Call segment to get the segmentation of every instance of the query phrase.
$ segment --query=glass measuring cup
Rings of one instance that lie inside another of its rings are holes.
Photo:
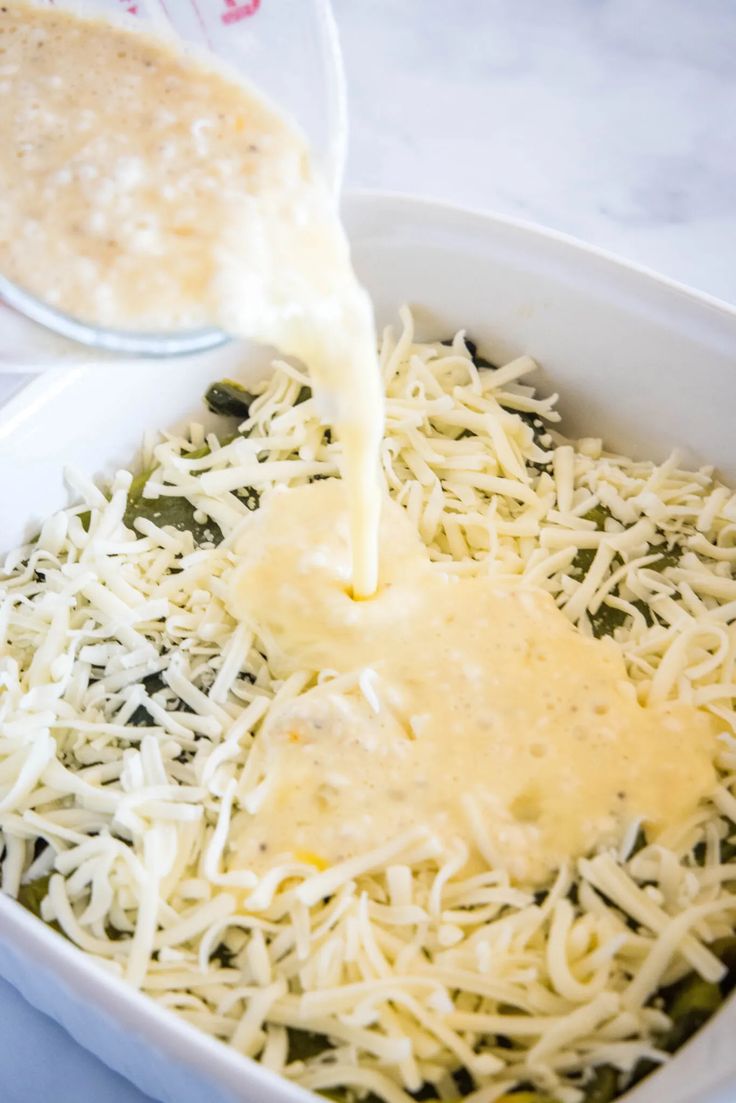
[[[74,0],[67,5],[76,13],[112,19],[115,23],[158,33],[211,53],[239,71],[283,113],[294,119],[308,138],[316,163],[337,196],[342,182],[346,145],[346,98],[341,52],[330,0]],[[161,334],[113,331],[90,326],[52,308],[0,275],[0,372],[34,372],[80,359],[79,343],[97,351],[146,356],[182,355],[216,347],[229,339],[217,328]],[[64,3],[41,0],[57,9]]]

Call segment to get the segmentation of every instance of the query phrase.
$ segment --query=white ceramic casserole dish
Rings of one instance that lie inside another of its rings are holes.
[[[523,225],[413,199],[365,194],[350,197],[345,210],[357,269],[375,301],[380,324],[395,318],[399,303],[412,302],[425,336],[447,336],[464,326],[494,361],[527,351],[541,362],[540,387],[560,392],[564,431],[604,436],[609,444],[637,456],[660,458],[673,446],[681,446],[691,461],[716,463],[725,479],[736,480],[736,451],[730,424],[736,404],[736,310],[559,236]],[[66,502],[61,470],[67,462],[101,476],[132,462],[144,429],[173,425],[191,414],[202,420],[201,396],[208,383],[248,358],[252,374],[263,371],[264,356],[233,346],[192,360],[78,368],[37,379],[0,411],[0,546],[8,548],[35,530],[39,519]],[[208,1038],[111,977],[15,903],[0,896],[0,972],[33,1004],[56,1019],[82,1044],[155,1098],[170,1103],[213,1103],[250,1100],[254,1103],[294,1103],[315,1098]],[[731,1039],[736,1027],[736,1004],[732,998],[714,1020],[663,1069],[626,1097],[628,1103],[730,1103],[736,1096],[736,1057]]]

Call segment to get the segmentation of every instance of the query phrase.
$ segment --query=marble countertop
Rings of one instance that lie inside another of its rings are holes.
[[[560,229],[720,298],[736,303],[736,17],[736,6],[728,0],[559,0],[551,5],[537,0],[372,0],[335,0],[347,67],[352,131],[347,183],[408,191],[526,219]]]
[[[346,185],[411,192],[511,215],[558,228],[728,301],[736,303],[736,139],[736,6],[725,0],[558,0],[553,4],[535,0],[333,0],[343,40],[350,92],[351,142]],[[143,1095],[70,1041],[61,1029],[27,1006],[12,989],[0,981],[0,1096],[8,1103],[147,1103]],[[0,378],[0,399],[12,384]]]

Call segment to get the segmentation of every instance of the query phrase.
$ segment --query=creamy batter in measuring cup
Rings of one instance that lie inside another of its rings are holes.
[[[239,72],[286,115],[295,120],[309,140],[314,159],[336,195],[339,191],[344,161],[346,128],[344,81],[339,45],[329,0],[84,0],[62,5],[83,15],[98,15],[118,23],[168,36],[214,55]],[[171,355],[213,347],[227,339],[220,331],[212,329],[165,335],[165,340],[129,333],[112,336],[59,314],[6,281],[0,273],[0,371],[35,371],[80,358],[80,346],[56,335],[61,333],[75,341],[128,354]],[[28,321],[28,313],[43,325]]]

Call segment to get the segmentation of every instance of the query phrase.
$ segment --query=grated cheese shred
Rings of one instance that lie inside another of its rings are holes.
[[[37,541],[8,555],[0,580],[0,813],[2,890],[15,897],[38,878],[49,877],[40,913],[82,949],[187,1021],[308,1089],[340,1089],[402,1103],[428,1082],[447,1101],[463,1095],[452,1074],[464,1067],[472,1080],[467,1103],[490,1103],[528,1082],[565,1103],[580,1103],[590,1068],[606,1062],[628,1073],[639,1059],[666,1060],[657,1040],[668,1019],[651,1001],[657,990],[693,969],[708,981],[719,982],[725,969],[708,944],[734,930],[736,870],[721,853],[736,829],[736,498],[707,468],[689,472],[675,454],[661,465],[607,453],[596,440],[566,441],[556,430],[555,396],[541,399],[527,381],[536,364],[523,356],[494,371],[475,366],[462,332],[449,344],[417,342],[411,313],[403,309],[401,330],[383,335],[381,366],[387,394],[383,467],[389,492],[412,515],[433,559],[455,573],[522,577],[549,592],[580,631],[613,636],[640,702],[685,699],[709,711],[720,723],[719,786],[690,823],[643,845],[633,822],[617,851],[589,855],[537,895],[500,868],[472,800],[465,811],[488,869],[464,875],[466,852],[418,828],[356,859],[323,869],[318,855],[303,854],[263,876],[227,869],[229,846],[245,816],[256,813],[270,779],[254,748],[274,707],[310,689],[307,672],[280,680],[247,627],[232,621],[223,602],[249,494],[337,474],[337,450],[311,397],[297,401],[307,380],[295,366],[278,363],[253,403],[241,434],[224,443],[198,425],[148,443],[146,498],[187,500],[203,525],[223,538],[196,546],[190,534],[143,517],[125,525],[132,476],[121,471],[106,497],[82,472],[66,472],[76,505],[46,520]],[[309,1057],[290,1057],[292,1031],[323,1033],[330,1047]],[[358,682],[369,706],[375,699],[372,669],[364,669]]]

